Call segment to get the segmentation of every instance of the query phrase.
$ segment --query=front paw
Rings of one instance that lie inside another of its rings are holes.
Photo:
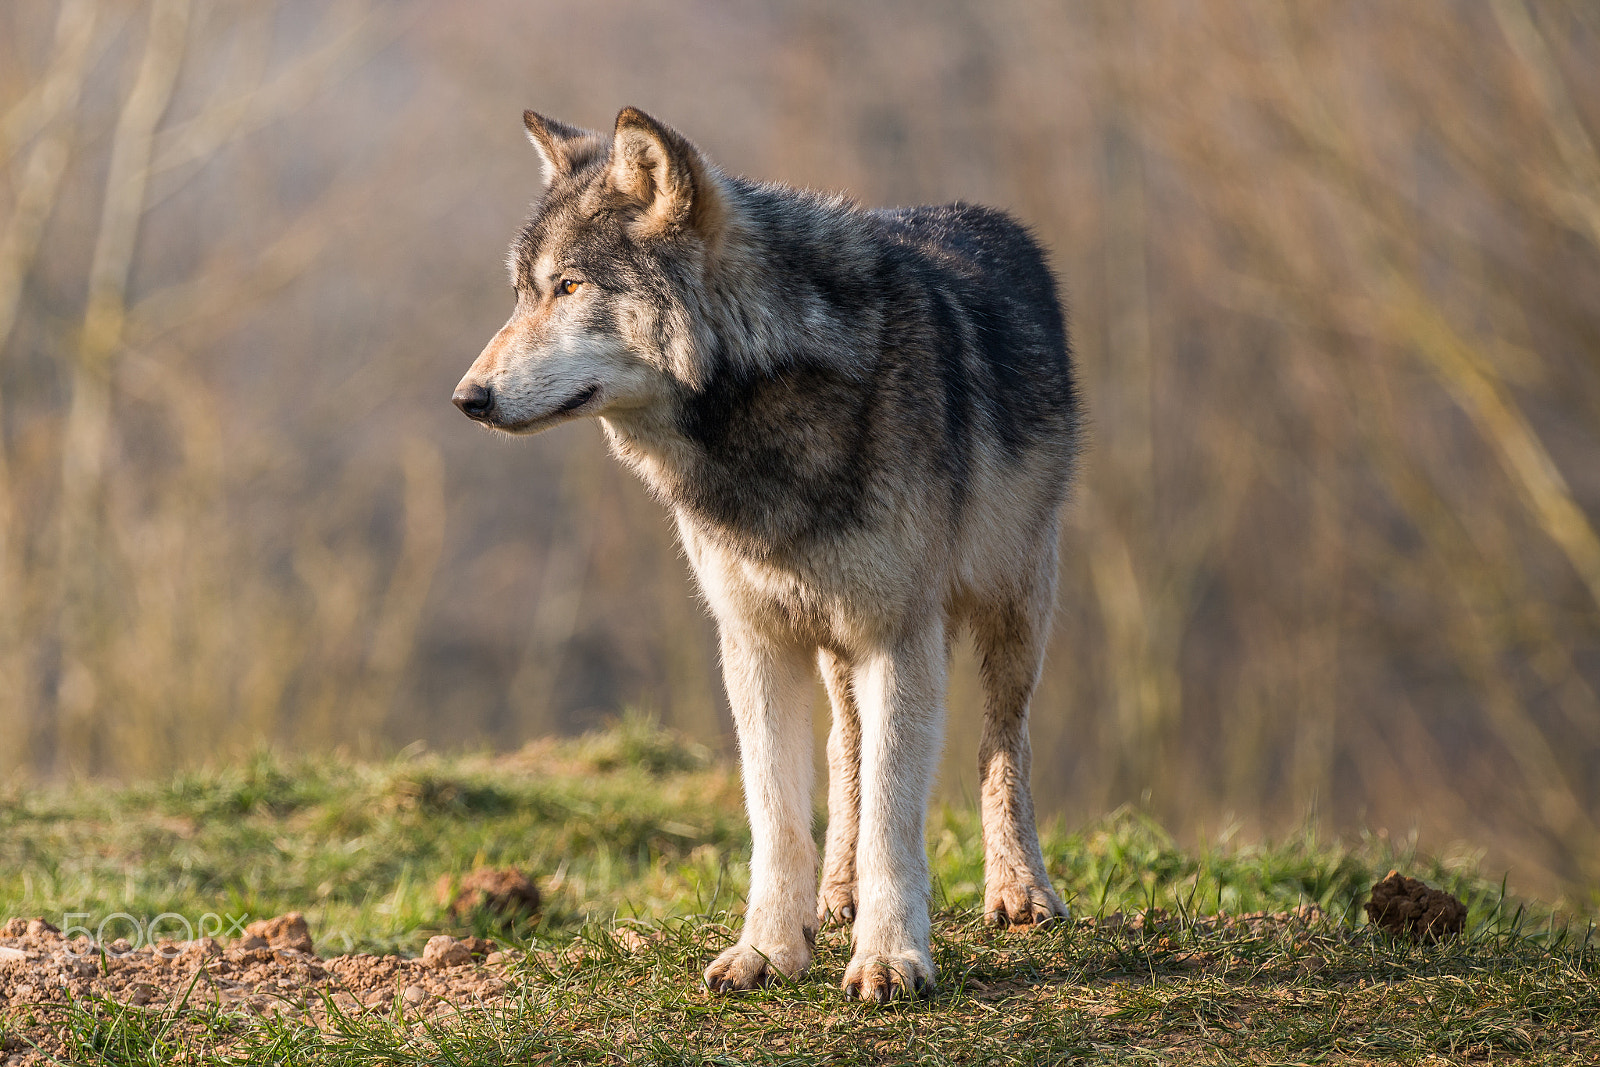
[[[988,920],[995,926],[1042,926],[1070,916],[1069,911],[1047,881],[1040,880],[1025,872],[1013,872],[987,880],[984,911]]]
[[[785,978],[798,978],[810,963],[810,946],[802,943],[798,946],[761,945],[741,941],[719,955],[704,972],[705,985],[713,992],[720,993],[747,990],[763,987]]]
[[[847,966],[842,985],[848,999],[884,1004],[901,997],[932,996],[936,990],[935,969],[930,955],[924,952],[912,952],[858,956]]]

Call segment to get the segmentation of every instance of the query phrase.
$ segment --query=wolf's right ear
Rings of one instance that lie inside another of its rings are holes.
[[[711,168],[697,148],[683,136],[636,108],[628,107],[619,112],[611,149],[609,178],[613,187],[631,198],[644,209],[634,224],[637,233],[688,225],[707,237],[717,232],[721,208],[720,199]]]
[[[604,149],[604,138],[596,132],[574,127],[540,115],[532,110],[525,110],[523,114],[524,124],[530,139],[541,157],[544,181],[548,185],[558,177],[569,174],[584,162],[592,158]]]

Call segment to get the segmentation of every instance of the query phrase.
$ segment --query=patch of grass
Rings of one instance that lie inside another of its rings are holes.
[[[11,791],[0,803],[0,915],[129,914],[133,916],[306,912],[321,952],[417,950],[432,932],[458,932],[432,890],[436,878],[482,864],[517,865],[538,877],[548,902],[538,923],[516,931],[534,951],[514,977],[512,999],[431,1018],[326,1011],[323,1023],[204,1007],[145,1009],[92,998],[0,1010],[1,1059],[48,1032],[51,1054],[64,1062],[120,1064],[813,1063],[1600,1063],[1600,956],[1589,920],[1506,900],[1502,885],[1466,866],[1395,853],[1382,841],[1334,845],[1309,835],[1271,844],[1183,849],[1147,817],[1125,810],[1078,832],[1045,827],[1047,863],[1080,920],[1035,933],[993,931],[980,923],[982,851],[975,812],[945,808],[930,821],[941,989],[935,1000],[872,1010],[846,1003],[837,988],[850,952],[845,932],[823,931],[813,971],[799,981],[735,998],[710,997],[698,980],[705,962],[737,935],[749,842],[736,775],[680,740],[637,718],[605,734],[539,745],[512,756],[407,757],[376,764],[272,756],[158,783]],[[1359,905],[1373,881],[1397,864],[1469,903],[1468,936],[1437,947],[1410,946],[1362,926]],[[1215,922],[1216,913],[1284,912],[1311,903],[1324,913],[1316,920]]]

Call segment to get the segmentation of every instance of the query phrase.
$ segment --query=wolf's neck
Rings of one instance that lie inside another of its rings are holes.
[[[681,431],[672,412],[652,409],[600,418],[612,454],[642,479],[654,497],[670,507],[678,506],[685,496],[683,487],[698,474],[706,458]]]
[[[760,369],[734,366],[721,369],[701,390],[683,390],[657,407],[603,420],[613,453],[640,475],[655,496],[711,537],[755,556],[770,558],[801,547],[823,529],[840,530],[860,521],[872,497],[865,484],[867,459],[876,451],[870,408],[872,389],[828,361],[802,356]]]

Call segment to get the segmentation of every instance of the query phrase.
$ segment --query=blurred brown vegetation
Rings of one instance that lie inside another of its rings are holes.
[[[0,7],[0,772],[130,774],[229,755],[261,743],[381,751],[412,741],[508,746],[636,706],[724,746],[728,731],[711,639],[663,515],[609,460],[592,425],[510,443],[483,436],[449,407],[449,388],[509,310],[502,253],[538,182],[518,121],[523,106],[602,129],[629,102],[678,125],[729,170],[851,192],[870,205],[972,199],[1014,210],[1051,246],[1071,300],[1093,440],[1064,546],[1062,606],[1033,728],[1042,807],[1076,820],[1133,800],[1185,831],[1272,833],[1308,816],[1338,831],[1415,829],[1430,849],[1468,841],[1526,889],[1594,894],[1600,873],[1600,17],[1586,0],[1388,3],[1136,0],[618,4],[16,0]],[[965,654],[954,677],[945,788],[971,791],[978,692]]]

